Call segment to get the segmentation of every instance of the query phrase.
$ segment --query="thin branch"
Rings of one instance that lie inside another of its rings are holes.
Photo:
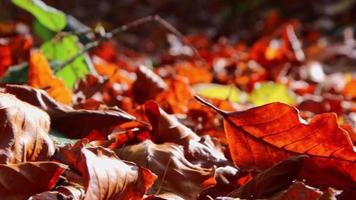
[[[187,43],[185,39],[183,34],[177,30],[177,29],[164,19],[162,18],[158,15],[149,15],[151,16],[144,17],[128,23],[119,27],[116,28],[111,31],[106,33],[107,34],[102,35],[96,40],[92,42],[86,44],[80,51],[64,62],[59,65],[57,69],[61,69],[65,66],[71,63],[83,54],[96,47],[102,42],[110,39],[117,34],[138,26],[149,22],[156,22],[175,35],[185,44],[191,48],[196,56],[200,57],[199,53],[194,47]]]

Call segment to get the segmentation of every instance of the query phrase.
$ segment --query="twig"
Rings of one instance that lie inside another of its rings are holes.
[[[117,34],[128,30],[134,27],[150,22],[157,22],[169,31],[175,35],[185,44],[191,48],[196,56],[200,57],[199,52],[192,46],[186,42],[183,34],[177,30],[177,29],[164,19],[162,18],[158,15],[149,15],[151,16],[144,17],[128,23],[119,27],[116,28],[111,31],[106,33],[107,34],[102,35],[96,40],[85,45],[80,51],[64,62],[59,65],[57,69],[61,69],[65,66],[71,63],[83,54],[97,46],[102,42],[109,39],[113,38],[113,36]]]

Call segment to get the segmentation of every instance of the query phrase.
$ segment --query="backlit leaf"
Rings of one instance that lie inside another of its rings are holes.
[[[68,34],[67,35],[63,35],[53,38],[53,39],[42,44],[41,49],[46,58],[50,61],[54,61],[65,62],[73,56],[77,54],[81,49],[81,47],[78,41],[78,37],[74,35]],[[58,70],[55,75],[63,79],[67,87],[73,88],[77,80],[83,77],[90,72],[89,66],[85,57],[86,55],[85,53],[77,58],[71,63]]]
[[[43,1],[39,0],[12,0],[13,3],[19,7],[29,12],[36,17],[37,20],[44,26],[53,31],[58,32],[63,29],[66,25],[67,24],[66,17],[64,13],[56,9],[45,4]]]

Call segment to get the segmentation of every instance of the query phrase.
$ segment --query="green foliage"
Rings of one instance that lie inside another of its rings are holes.
[[[194,86],[194,89],[197,94],[204,97],[209,98],[213,98],[217,99],[228,100],[232,102],[240,102],[241,98],[241,96],[245,94],[242,92],[237,88],[233,86],[224,85],[216,84],[199,84]]]
[[[43,2],[40,0],[12,0],[13,3],[19,7],[29,12],[45,27],[52,31],[57,32],[61,31],[66,25],[67,24],[66,15],[62,12],[54,8],[47,5]]]
[[[249,98],[251,102],[258,106],[274,102],[280,102],[285,103],[290,105],[294,105],[296,102],[294,94],[288,89],[288,87],[282,84],[275,83],[271,82],[267,82],[259,85],[252,91]]]
[[[52,39],[55,34],[56,33],[52,31],[47,28],[41,24],[38,20],[34,20],[32,27],[34,32],[36,32],[34,33],[45,41],[47,41],[51,39]]]
[[[1,82],[3,83],[22,84],[26,84],[28,79],[28,66],[27,62],[22,64],[10,67],[7,71],[5,75],[2,77]]]
[[[70,59],[73,55],[77,54],[80,50],[80,45],[78,41],[78,36],[67,34],[56,37],[53,39],[44,43],[41,47],[41,49],[44,54],[49,61],[59,61],[64,62]],[[77,80],[83,77],[90,72],[88,64],[85,58],[85,55],[82,55],[77,58],[71,63],[67,65],[55,72],[55,75],[63,79],[65,83],[69,88],[73,88]]]

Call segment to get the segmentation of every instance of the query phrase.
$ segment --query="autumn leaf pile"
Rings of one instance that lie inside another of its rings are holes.
[[[0,199],[9,200],[121,200],[132,199],[159,200],[222,199],[321,200],[334,199],[349,200],[356,199],[356,75],[348,71],[338,71],[338,60],[343,60],[342,65],[350,68],[354,66],[356,40],[349,35],[350,29],[345,29],[344,40],[320,42],[320,33],[294,19],[283,20],[266,29],[263,36],[251,44],[241,41],[233,43],[223,39],[213,41],[203,34],[186,35],[183,39],[174,34],[167,34],[169,48],[164,52],[154,56],[123,47],[114,39],[102,39],[103,35],[96,32],[82,38],[70,32],[60,10],[33,11],[36,1],[28,1],[33,3],[24,9],[35,15],[37,22],[49,30],[41,35],[30,30],[30,25],[17,22],[0,22],[0,74],[2,78],[0,98]],[[101,42],[88,52],[77,53],[89,44],[88,39]],[[36,14],[60,20],[53,25]],[[272,20],[268,18],[263,23],[267,26]],[[16,5],[25,5],[16,0]]]

